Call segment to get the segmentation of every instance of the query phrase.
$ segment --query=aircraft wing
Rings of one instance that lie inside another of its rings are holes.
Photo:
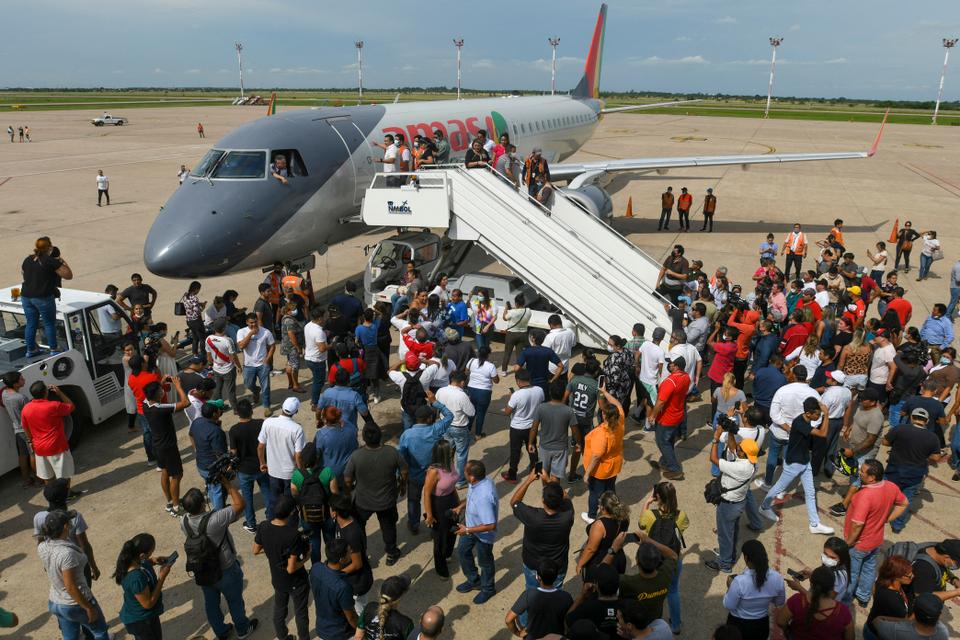
[[[577,163],[563,163],[550,166],[551,180],[570,180],[570,187],[575,188],[595,180],[605,173],[624,171],[633,171],[637,172],[652,171],[664,172],[669,169],[691,167],[735,165],[772,164],[792,162],[865,158],[873,156],[877,151],[887,117],[886,115],[870,150],[863,151],[808,153],[739,155],[616,159]]]
[[[701,101],[701,99],[691,99],[689,100],[673,101],[667,102],[655,103],[632,105],[608,108],[601,109],[601,114],[605,114],[654,108],[672,106]]]

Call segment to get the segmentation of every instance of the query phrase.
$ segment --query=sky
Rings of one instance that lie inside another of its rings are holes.
[[[364,40],[364,85],[369,88],[405,86],[456,86],[454,37],[463,37],[463,87],[480,89],[550,90],[550,37],[559,37],[557,87],[566,91],[579,80],[600,2],[593,0],[484,0],[480,1],[360,0],[340,4],[326,0],[137,0],[80,2],[76,0],[4,0],[5,35],[0,44],[0,87],[143,87],[237,86],[238,69],[234,41],[243,42],[244,79],[246,87],[356,87],[357,79],[355,40]],[[642,0],[610,0],[601,78],[602,90],[766,94],[769,69],[769,36],[781,36],[774,95],[934,100],[944,55],[941,38],[960,36],[959,0]],[[960,52],[957,48],[954,66],[948,73],[944,100],[960,100]]]

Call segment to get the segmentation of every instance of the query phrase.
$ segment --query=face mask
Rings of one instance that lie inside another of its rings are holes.
[[[940,364],[946,365],[950,364],[951,360],[949,357],[941,357],[940,362]]]
[[[822,553],[821,556],[821,562],[823,566],[830,568],[836,567],[839,561],[826,555]]]
[[[612,353],[613,351],[614,353],[615,347],[612,345],[608,344],[607,347],[607,351]]]
[[[414,148],[419,148],[420,144],[421,143],[415,142],[413,145]]]

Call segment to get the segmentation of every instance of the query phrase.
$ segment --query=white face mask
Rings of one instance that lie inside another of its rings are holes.
[[[612,345],[608,344],[607,347],[607,351],[612,353],[613,351],[614,353],[615,347]]]
[[[822,553],[821,556],[821,562],[823,566],[830,568],[836,567],[839,561],[826,555]]]

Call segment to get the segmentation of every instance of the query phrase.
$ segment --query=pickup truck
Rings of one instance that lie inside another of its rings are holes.
[[[115,116],[105,113],[101,116],[95,118],[91,121],[94,126],[102,126],[107,125],[122,126],[128,123],[128,119],[124,117]]]

